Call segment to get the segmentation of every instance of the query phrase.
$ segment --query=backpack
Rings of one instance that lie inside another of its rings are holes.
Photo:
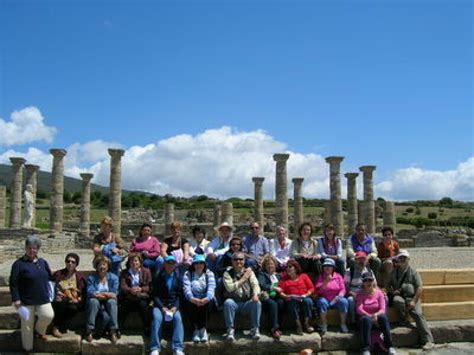
[[[372,329],[371,338],[371,351],[376,354],[385,353],[389,352],[385,345],[383,339],[381,332],[377,329],[373,330]]]

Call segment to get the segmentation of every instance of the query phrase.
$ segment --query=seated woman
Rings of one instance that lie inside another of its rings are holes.
[[[108,258],[104,256],[98,256],[94,261],[94,267],[96,272],[90,275],[87,280],[87,298],[86,317],[87,321],[86,328],[86,341],[92,342],[94,335],[101,337],[105,330],[109,332],[111,342],[115,344],[117,341],[118,322],[117,315],[117,297],[119,286],[119,280],[117,276],[109,271],[110,266],[110,262]],[[98,327],[95,326],[98,317]]]
[[[49,283],[51,276],[51,272],[47,261],[37,256],[42,243],[40,238],[35,235],[30,235],[26,238],[25,245],[25,255],[16,260],[12,265],[9,284],[13,305],[20,313],[21,325],[21,337],[23,349],[28,352],[33,350],[34,337],[43,340],[47,340],[46,331],[54,316],[54,312],[50,302]],[[25,317],[26,312],[30,317]]]
[[[141,255],[138,253],[130,253],[127,262],[127,269],[122,271],[120,277],[119,310],[119,325],[122,328],[124,322],[128,315],[132,311],[138,311],[143,322],[145,335],[149,336],[150,332],[151,316],[151,309],[149,308],[151,285],[152,279],[150,270],[144,267],[143,266]]]
[[[190,255],[193,256],[196,254],[201,254],[205,255],[206,253],[207,246],[209,245],[210,241],[206,239],[206,232],[204,228],[197,226],[196,226],[192,229],[193,239],[189,240],[190,250]]]
[[[287,237],[287,232],[286,227],[282,225],[277,227],[277,233],[276,237],[272,240],[270,240],[270,245],[271,253],[276,259],[278,264],[277,267],[280,271],[285,269],[288,262],[290,258],[290,251],[292,240]]]
[[[184,346],[184,331],[182,319],[180,311],[180,298],[182,290],[179,271],[176,268],[177,262],[175,256],[169,255],[163,259],[165,264],[153,282],[153,296],[154,304],[150,348],[151,352],[150,355],[158,355],[160,351],[161,347],[162,326],[164,322],[172,322],[173,331],[171,347],[175,355],[180,355],[184,354],[183,350]]]
[[[163,263],[156,259],[161,258],[160,251],[161,253],[161,245],[157,238],[152,235],[152,226],[147,223],[143,223],[139,230],[139,234],[132,242],[129,249],[130,253],[140,253],[143,261],[143,266],[150,269],[153,273],[158,265]]]
[[[393,347],[390,329],[390,324],[388,318],[385,313],[385,302],[384,295],[380,289],[376,286],[373,274],[370,272],[365,272],[362,276],[363,284],[361,290],[357,293],[356,300],[356,311],[360,318],[360,328],[362,348],[361,350],[363,355],[370,355],[371,341],[371,335],[372,327],[375,326],[379,327],[383,333],[384,343],[387,348],[389,354],[396,354],[395,348]]]
[[[114,273],[117,277],[119,275],[121,264],[125,257],[127,253],[124,247],[123,241],[118,235],[116,236],[112,231],[112,218],[107,216],[102,219],[101,224],[101,233],[97,235],[94,239],[93,250],[96,257],[102,255],[106,256],[109,260],[110,264],[110,272]]]
[[[386,260],[390,260],[394,258],[398,254],[400,249],[397,241],[393,240],[394,236],[394,230],[390,227],[383,227],[382,230],[383,240],[378,243],[377,248],[378,256],[382,262]]]
[[[343,258],[342,249],[342,242],[340,238],[336,236],[336,232],[335,228],[333,224],[327,224],[324,228],[324,236],[318,239],[318,253],[320,254],[323,261],[328,258],[335,260],[336,270],[340,275],[345,276],[345,262]]]
[[[53,278],[56,282],[55,291],[55,298],[52,304],[55,316],[52,322],[52,335],[57,338],[62,338],[62,332],[66,332],[69,327],[69,322],[78,312],[84,306],[86,297],[86,281],[83,275],[76,270],[79,264],[80,258],[76,253],[68,253],[65,258],[65,268],[57,271],[53,274]]]
[[[210,303],[214,299],[215,295],[216,282],[213,272],[206,269],[205,258],[204,254],[195,254],[190,269],[184,274],[183,283],[184,296],[186,300],[186,307],[192,324],[194,329],[192,338],[194,342],[206,342],[209,340],[206,328]]]
[[[304,317],[304,327],[307,333],[312,333],[315,329],[310,325],[310,321],[312,314],[313,302],[311,296],[314,291],[314,286],[310,279],[306,274],[301,272],[301,268],[298,262],[294,260],[290,260],[287,265],[286,273],[280,281],[276,290],[285,301],[289,309],[291,316],[295,322],[296,326],[296,331],[298,335],[303,335],[303,327],[300,318],[300,311],[303,311]]]
[[[163,244],[161,246],[161,255],[163,259],[171,255],[176,259],[178,268],[183,269],[183,273],[186,270],[190,263],[190,251],[189,244],[188,240],[182,237],[182,224],[176,221],[171,223],[170,229],[171,231],[171,235],[163,240]]]
[[[311,224],[307,222],[301,224],[298,231],[299,233],[299,238],[293,241],[291,245],[290,252],[290,257],[298,262],[301,268],[302,272],[307,273],[313,273],[317,275],[321,274],[321,264],[320,262],[321,256],[318,252],[317,246],[317,242],[312,237],[313,229]]]
[[[344,280],[342,276],[339,273],[335,272],[336,264],[334,260],[327,257],[323,264],[323,272],[317,280],[315,288],[316,289],[315,294],[317,297],[316,305],[320,313],[321,323],[320,327],[322,335],[327,332],[327,313],[330,308],[338,308],[340,315],[340,328],[343,333],[347,333],[348,329],[346,323],[348,308],[348,302],[345,297],[346,290]]]
[[[277,272],[277,267],[278,263],[272,255],[268,254],[262,259],[262,267],[257,276],[261,291],[260,298],[264,312],[268,310],[271,324],[271,334],[275,339],[279,339],[282,334],[280,326],[284,305],[284,301],[277,292],[278,284],[281,278],[281,274]]]

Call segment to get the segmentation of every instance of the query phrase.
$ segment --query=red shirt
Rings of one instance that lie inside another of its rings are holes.
[[[296,280],[293,280],[287,277],[287,276],[280,281],[278,286],[282,289],[283,293],[287,295],[298,295],[300,296],[305,294],[314,292],[314,286],[309,277],[305,273],[301,273]]]

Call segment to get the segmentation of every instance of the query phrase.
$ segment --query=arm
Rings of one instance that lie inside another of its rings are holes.
[[[358,315],[365,316],[370,316],[364,309],[364,301],[366,297],[366,296],[359,292],[356,296],[356,311]]]
[[[337,257],[338,259],[342,259],[343,252],[342,249],[342,240],[339,238],[337,238]]]
[[[223,276],[223,283],[225,288],[227,292],[231,293],[234,292],[240,288],[247,280],[244,276],[241,279],[234,281],[229,273],[229,272],[226,271]]]
[[[260,294],[261,290],[257,279],[254,272],[252,271],[249,279],[253,295],[256,296],[257,296]]]
[[[148,256],[151,258],[155,258],[159,256],[161,251],[161,247],[160,243],[157,238],[153,237],[152,236],[152,240],[153,240],[151,249],[148,252]]]
[[[20,306],[21,303],[20,298],[18,286],[19,276],[19,263],[17,260],[12,266],[9,282],[10,290],[12,301],[16,305]]]
[[[289,253],[292,258],[300,257],[304,255],[303,254],[299,252],[298,247],[299,244],[297,240],[294,240],[292,244],[291,243],[290,251]]]
[[[345,283],[343,277],[337,274],[338,277],[337,280],[340,290],[338,294],[339,297],[344,297],[346,293],[346,288]]]
[[[141,287],[141,292],[149,294],[150,290],[151,280],[151,273],[148,269],[144,268],[142,270],[142,274],[143,278],[141,281],[142,286]]]
[[[183,292],[186,299],[186,300],[191,301],[191,300],[194,296],[192,292],[191,286],[191,282],[190,271],[186,271],[183,277]]]
[[[317,251],[321,256],[322,258],[326,258],[328,255],[325,253],[324,248],[323,239],[324,237],[317,239],[318,245]]]
[[[207,275],[207,292],[206,297],[210,302],[213,298],[214,300],[216,286],[216,282],[215,277],[213,272],[209,270],[206,271]]]
[[[187,262],[189,258],[190,248],[189,242],[187,242],[182,245],[183,253],[183,262]]]
[[[87,280],[87,296],[90,298],[95,298],[97,291],[94,275],[90,275]]]
[[[127,275],[128,271],[126,270],[125,270],[121,273],[120,278],[120,287],[121,293],[125,295],[129,295],[131,292],[131,287],[128,286],[127,281]]]
[[[314,291],[314,286],[309,277],[305,274],[300,274],[300,277],[303,276],[302,279],[307,289],[307,293],[302,296],[304,296],[306,297],[311,295]]]
[[[351,259],[355,257],[355,254],[353,248],[352,241],[352,237],[348,237],[346,241],[346,254],[348,259]]]
[[[161,255],[164,259],[167,255],[168,257],[167,249],[168,251],[168,245],[167,243],[163,243],[161,246]]]
[[[371,245],[371,249],[370,258],[376,258],[378,255],[377,249],[373,237],[372,238]]]
[[[379,289],[377,289],[376,293],[378,294],[376,295],[379,306],[379,311],[374,314],[377,316],[385,313],[386,310],[385,299],[383,292]]]

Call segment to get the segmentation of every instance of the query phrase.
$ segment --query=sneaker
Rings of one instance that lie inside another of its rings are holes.
[[[173,353],[173,355],[185,355],[184,351],[180,350],[175,350]]]
[[[391,355],[396,355],[396,351],[394,347],[390,347],[388,350],[388,354]]]
[[[364,350],[362,353],[362,355],[371,355],[370,351],[368,350]]]
[[[203,342],[208,342],[209,340],[209,338],[206,328],[202,328],[202,330],[201,328],[199,332],[200,334],[200,341]]]
[[[255,340],[259,340],[260,339],[260,335],[259,328],[253,328],[250,333],[251,337]]]
[[[53,337],[58,338],[62,338],[63,335],[57,327],[53,327],[51,332],[53,336]]]
[[[159,355],[160,352],[157,350],[152,350],[150,353],[150,355]]]
[[[424,349],[422,350],[430,350],[434,348],[435,346],[436,345],[432,342],[429,341],[425,343],[422,348]]]
[[[271,330],[272,337],[277,340],[279,340],[282,334],[280,330],[277,328]]]
[[[235,341],[235,330],[232,328],[228,328],[228,330],[225,338],[226,340],[231,342]]]
[[[193,332],[192,341],[196,343],[200,342],[201,338],[200,337],[200,331],[197,329],[196,328]]]
[[[340,327],[342,333],[348,333],[349,331],[349,330],[346,324],[341,324]]]
[[[320,325],[320,334],[322,335],[326,333],[327,333],[328,326],[325,323],[324,325]]]
[[[88,330],[86,333],[86,334],[85,338],[87,342],[91,343],[93,340],[93,332],[92,330]]]

